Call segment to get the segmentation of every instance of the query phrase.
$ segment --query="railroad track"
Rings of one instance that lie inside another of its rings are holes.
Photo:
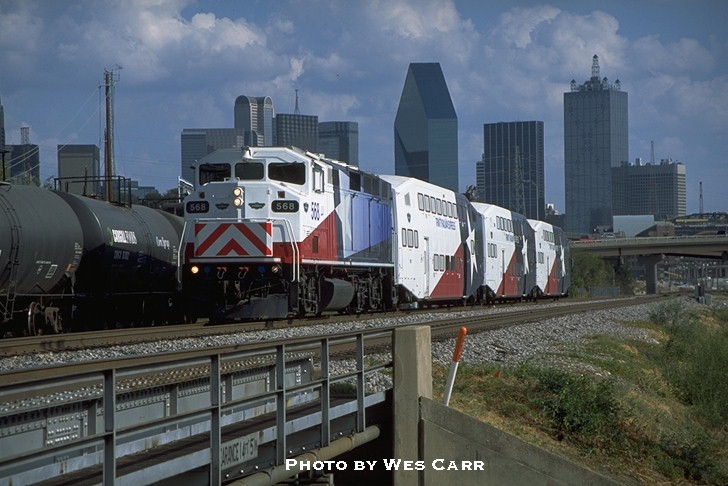
[[[18,338],[0,340],[0,357],[17,356],[47,352],[56,352],[155,342],[160,340],[191,339],[273,329],[304,327],[319,324],[327,324],[345,327],[347,323],[364,323],[375,319],[379,321],[397,317],[412,316],[414,323],[421,312],[401,312],[395,313],[371,314],[355,316],[325,316],[301,320],[263,321],[210,326],[205,322],[190,324],[100,331]],[[461,326],[466,326],[471,334],[482,330],[493,329],[538,319],[543,319],[564,314],[585,312],[628,305],[635,305],[665,299],[662,295],[582,302],[578,301],[563,301],[556,305],[547,306],[527,304],[496,308],[497,312],[493,312],[488,308],[454,307],[442,309],[427,309],[428,323],[432,328],[433,339],[445,339],[455,336]],[[395,326],[380,325],[376,327],[383,332],[390,332]]]
[[[288,352],[310,352],[314,355],[318,353],[317,345],[311,346],[312,341],[328,339],[331,343],[330,353],[331,359],[342,360],[356,356],[356,336],[363,332],[359,330],[296,337],[194,349],[183,349],[168,352],[64,363],[41,367],[17,369],[0,372],[0,386],[17,384],[42,378],[49,379],[80,375],[118,366],[133,367],[139,369],[162,362],[169,363],[195,359],[215,353],[222,355],[242,351],[253,353],[257,350],[271,350],[283,345]],[[436,313],[436,318],[426,322],[416,322],[394,325],[386,325],[368,330],[364,345],[364,356],[390,352],[393,329],[407,325],[431,325],[432,341],[448,339],[455,336],[461,327],[465,326],[470,334],[508,327],[565,315],[664,301],[665,296],[646,296],[633,298],[571,303],[567,305],[545,306],[523,306],[495,313],[467,315],[465,310]],[[193,368],[188,369],[187,380],[205,372]],[[220,328],[199,326],[198,332],[207,331],[219,332]],[[152,335],[146,327],[141,334],[148,337]],[[82,339],[75,345],[89,344],[89,340]],[[175,326],[168,326],[162,330],[168,330]],[[164,339],[170,339],[168,332]]]

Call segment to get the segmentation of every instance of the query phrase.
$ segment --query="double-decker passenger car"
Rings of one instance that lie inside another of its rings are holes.
[[[476,225],[476,232],[478,263],[484,269],[483,278],[479,285],[478,300],[490,303],[499,300],[517,300],[531,297],[535,287],[535,273],[531,266],[534,261],[535,241],[534,233],[525,216],[495,205],[473,202],[472,205],[481,218]]]
[[[474,245],[474,235],[470,230],[472,226],[471,214],[468,210],[468,202],[464,195],[414,178],[384,175],[380,178],[391,184],[394,213],[395,268],[395,280],[400,304],[421,302],[425,304],[446,303],[463,303],[472,297],[474,275],[471,249]]]
[[[536,238],[536,293],[533,297],[562,297],[568,294],[570,283],[570,273],[567,268],[570,263],[568,239],[561,228],[539,220],[528,220],[534,230]]]

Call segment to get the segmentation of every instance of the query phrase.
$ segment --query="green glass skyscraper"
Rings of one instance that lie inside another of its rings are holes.
[[[458,127],[457,116],[439,63],[410,63],[394,124],[395,175],[414,177],[457,191],[459,183],[458,154]]]

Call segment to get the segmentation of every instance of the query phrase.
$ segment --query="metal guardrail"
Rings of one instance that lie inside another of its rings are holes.
[[[190,358],[139,365],[135,359],[111,365],[99,364],[97,368],[72,376],[48,379],[42,378],[0,387],[0,485],[18,485],[42,482],[49,484],[72,484],[82,479],[94,483],[142,486],[207,468],[209,473],[202,483],[216,484],[284,464],[286,458],[317,448],[325,448],[341,436],[361,434],[366,427],[366,409],[384,401],[384,392],[366,394],[366,379],[392,363],[365,363],[365,340],[374,333],[350,336],[319,338],[293,345],[281,344],[256,350],[209,354]],[[330,371],[330,346],[345,342],[355,343],[356,357],[352,370],[334,375]],[[343,386],[351,392],[347,397],[338,397],[335,390]]]

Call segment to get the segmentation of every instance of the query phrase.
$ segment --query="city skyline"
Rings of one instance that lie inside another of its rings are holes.
[[[728,35],[722,25],[728,16],[728,3],[719,1],[646,0],[642,2],[553,1],[542,5],[532,1],[506,2],[420,2],[252,1],[244,5],[221,1],[98,2],[81,0],[69,2],[11,1],[0,4],[0,98],[3,103],[7,144],[19,144],[21,126],[30,127],[30,141],[41,148],[41,180],[56,173],[56,148],[63,144],[102,144],[98,87],[106,68],[118,73],[115,101],[115,161],[118,173],[164,191],[175,186],[179,168],[181,129],[188,127],[233,127],[232,107],[238,95],[271,96],[279,113],[292,113],[296,89],[299,93],[302,113],[319,116],[319,121],[345,120],[359,123],[360,168],[380,174],[394,174],[393,124],[408,65],[413,62],[440,62],[458,118],[458,142],[461,191],[475,179],[475,164],[482,156],[483,124],[503,121],[544,120],[545,200],[564,212],[563,94],[568,92],[571,78],[581,82],[588,77],[591,56],[598,54],[603,74],[622,81],[622,89],[629,93],[629,159],[650,160],[650,144],[654,140],[655,160],[670,158],[686,165],[688,213],[698,212],[699,182],[703,182],[705,211],[728,211],[728,196],[720,185],[728,176],[724,158],[728,152]]]

